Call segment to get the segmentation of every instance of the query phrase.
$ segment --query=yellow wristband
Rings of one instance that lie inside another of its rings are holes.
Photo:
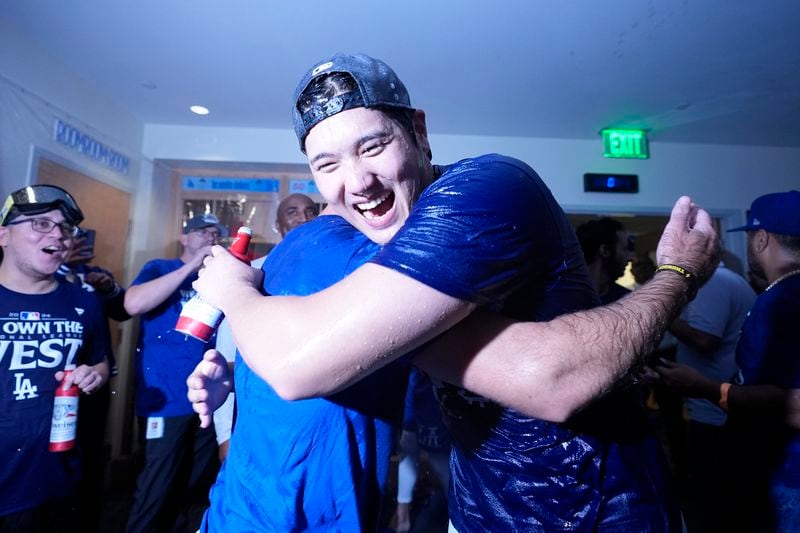
[[[720,386],[720,395],[719,406],[726,411],[728,410],[728,398],[729,390],[733,384],[729,383],[722,383]]]
[[[661,271],[667,270],[672,271],[680,275],[686,279],[691,281],[695,279],[695,275],[688,270],[680,266],[672,264],[663,264],[657,267],[656,272]]]
[[[697,277],[690,271],[683,267],[672,264],[663,264],[656,267],[656,272],[665,271],[673,272],[681,276],[687,281],[688,285],[687,295],[689,300],[692,300],[696,294],[698,286],[697,285]]]

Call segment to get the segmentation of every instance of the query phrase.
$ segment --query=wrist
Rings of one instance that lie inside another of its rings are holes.
[[[226,316],[230,316],[231,312],[237,309],[244,307],[242,304],[251,298],[258,296],[262,296],[260,292],[254,287],[243,281],[238,283],[238,280],[235,284],[231,284],[221,293],[218,307]]]
[[[670,275],[678,277],[684,281],[686,288],[685,293],[688,301],[692,300],[696,294],[698,286],[697,276],[687,268],[676,264],[667,263],[657,266],[655,274],[658,275],[661,273],[668,273],[661,276]]]
[[[720,384],[719,391],[719,399],[718,404],[723,410],[728,411],[728,399],[729,391],[732,385],[733,384],[725,382]]]

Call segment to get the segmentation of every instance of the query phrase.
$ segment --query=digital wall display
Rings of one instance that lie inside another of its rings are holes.
[[[628,193],[639,193],[638,175],[623,174],[584,173],[584,192],[605,192]]]

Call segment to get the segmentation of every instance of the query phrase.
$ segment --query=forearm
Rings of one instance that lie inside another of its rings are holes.
[[[374,265],[365,265],[343,281],[324,291],[305,297],[264,297],[254,288],[241,285],[226,291],[225,298],[219,302],[230,323],[237,346],[248,366],[271,385],[285,399],[295,399],[327,395],[348,386],[402,355],[421,345],[467,316],[473,308],[471,304],[452,298],[396,272]]]
[[[180,268],[150,281],[129,287],[125,292],[124,303],[125,310],[129,315],[134,316],[145,313],[153,309],[162,303],[173,293],[179,288],[181,284],[193,271],[192,267],[184,263]]]
[[[653,349],[668,323],[685,302],[686,281],[669,273],[661,273],[645,286],[616,303],[603,307],[562,316],[545,323],[514,323],[502,317],[476,314],[430,344],[415,360],[416,364],[437,378],[456,384],[514,409],[528,416],[556,421],[564,421],[581,408],[610,389],[632,366]]]
[[[723,382],[705,378],[696,381],[688,388],[683,391],[686,396],[705,399],[715,404],[723,406],[729,413],[755,417],[764,420],[771,420],[777,424],[784,424],[800,430],[800,389],[785,389],[771,385],[739,385],[726,383],[727,396],[723,402]]]

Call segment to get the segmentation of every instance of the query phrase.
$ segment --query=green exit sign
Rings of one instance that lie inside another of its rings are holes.
[[[645,131],[639,130],[605,129],[601,131],[604,149],[604,156],[608,158],[632,158],[645,159],[649,158],[649,150],[648,143]]]

